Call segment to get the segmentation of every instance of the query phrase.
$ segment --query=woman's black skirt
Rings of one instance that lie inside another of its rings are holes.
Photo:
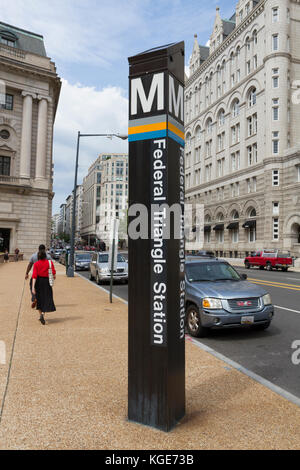
[[[36,286],[37,310],[39,310],[44,313],[55,312],[56,308],[53,299],[53,292],[52,288],[49,283],[49,278],[46,278],[38,277],[36,282]]]

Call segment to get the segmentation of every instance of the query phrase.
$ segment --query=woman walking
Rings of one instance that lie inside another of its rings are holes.
[[[32,286],[32,293],[36,295],[37,303],[36,309],[40,312],[40,322],[45,326],[45,313],[57,311],[53,300],[53,291],[49,281],[49,273],[50,265],[52,271],[53,277],[55,280],[56,272],[53,262],[47,259],[47,254],[45,249],[41,249],[38,254],[38,261],[34,264],[32,277],[33,281]]]

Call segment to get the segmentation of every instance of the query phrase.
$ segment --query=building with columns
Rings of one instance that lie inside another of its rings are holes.
[[[41,243],[50,245],[53,190],[52,157],[53,128],[60,92],[61,82],[56,72],[55,64],[47,56],[42,36],[0,22],[0,183],[0,232],[5,241],[4,245],[12,253],[16,247],[28,258]]]
[[[186,81],[185,97],[186,113],[186,197],[188,203],[205,205],[204,248],[215,251],[218,256],[243,257],[252,251],[267,248],[289,251],[296,257],[300,257],[300,47],[300,0],[241,0],[237,2],[231,1],[234,13],[230,19],[223,19],[218,7],[208,47],[199,46],[196,36],[190,62],[190,74]]]

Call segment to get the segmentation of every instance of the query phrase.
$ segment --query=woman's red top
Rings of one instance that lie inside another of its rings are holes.
[[[40,260],[34,264],[33,270],[33,274],[32,278],[35,279],[38,277],[48,278],[49,276],[48,269],[49,271],[49,260]],[[54,265],[52,261],[50,261],[53,275],[56,275],[56,271]]]

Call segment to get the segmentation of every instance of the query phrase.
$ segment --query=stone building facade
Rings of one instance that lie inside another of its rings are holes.
[[[109,244],[111,221],[116,218],[120,219],[121,225],[120,229],[123,233],[120,237],[127,242],[127,225],[123,227],[124,218],[127,220],[128,194],[128,154],[101,154],[89,169],[88,175],[83,179],[82,226],[81,235],[87,242],[94,243],[98,238]]]
[[[199,45],[196,36],[190,63],[190,75],[186,82],[185,98],[186,114],[186,197],[188,203],[205,205],[204,237],[204,248],[215,251],[219,256],[242,257],[254,250],[270,248],[288,251],[300,258],[300,2],[296,0],[240,0],[236,5],[235,14],[228,20],[222,20],[218,7],[208,48]]]
[[[79,243],[81,240],[82,214],[83,208],[83,185],[77,185],[76,194],[75,218],[75,243]],[[64,234],[71,236],[72,231],[73,209],[73,193],[66,198],[65,211],[65,229]]]
[[[52,154],[53,126],[60,93],[61,84],[54,63],[47,57],[42,36],[0,22],[0,179],[0,232],[4,240],[3,247],[12,252],[17,248],[28,258],[40,243],[50,245],[53,190],[53,175]]]

